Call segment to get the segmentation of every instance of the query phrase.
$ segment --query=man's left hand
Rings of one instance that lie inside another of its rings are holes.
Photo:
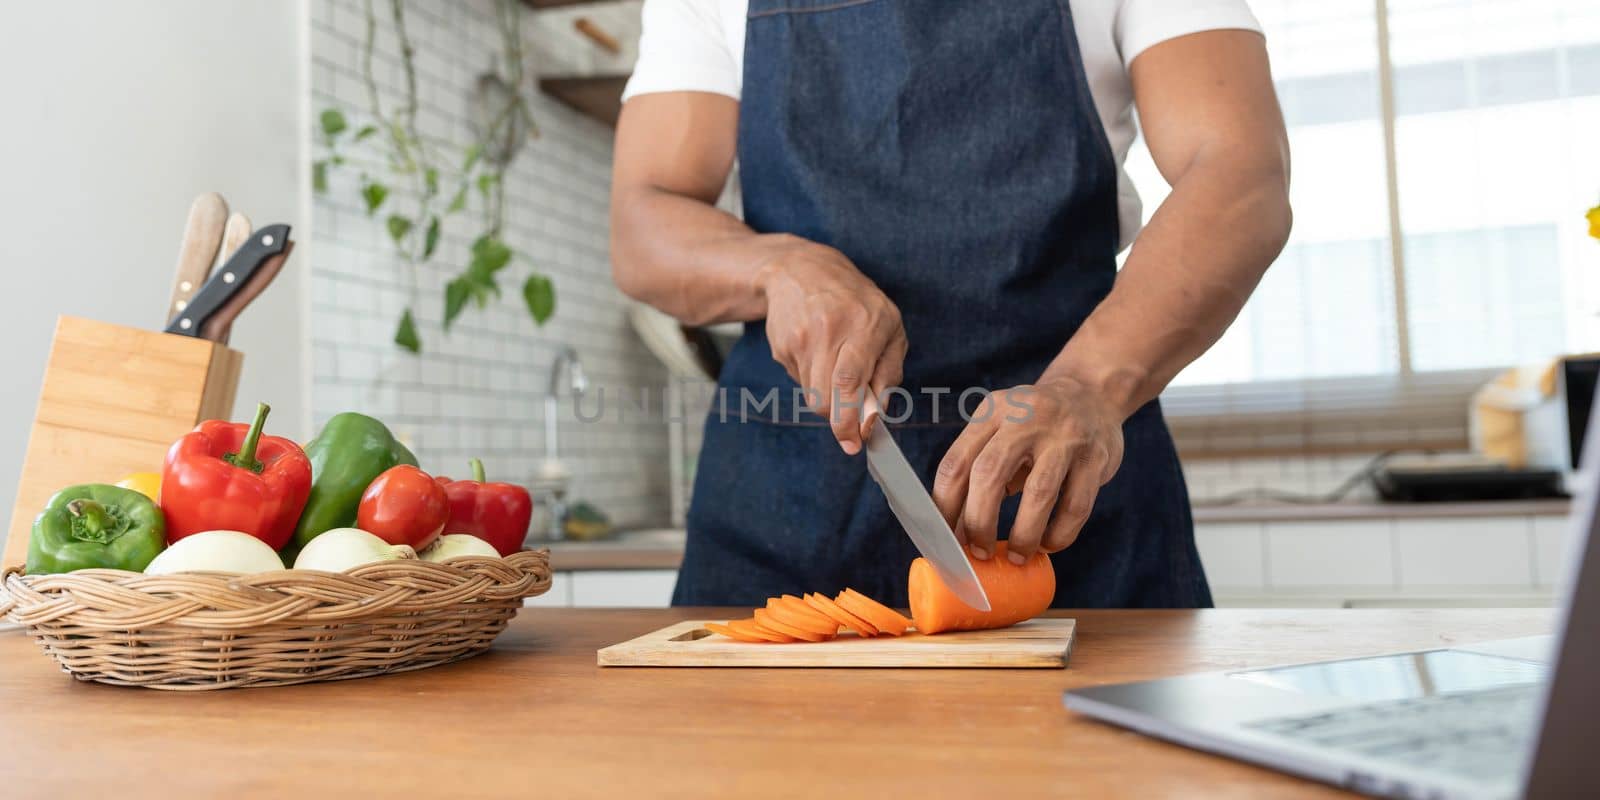
[[[1009,536],[1008,558],[1022,564],[1038,550],[1057,552],[1073,543],[1090,514],[1099,489],[1118,471],[1123,455],[1122,417],[1097,390],[1073,378],[1056,378],[993,393],[978,410],[939,464],[932,496],[954,531],[976,559],[987,560],[995,551],[1000,504],[1007,496],[1021,492],[1022,499]]]

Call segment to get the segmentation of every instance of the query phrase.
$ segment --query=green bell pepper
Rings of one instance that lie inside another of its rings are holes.
[[[380,474],[392,467],[402,464],[418,466],[416,458],[379,420],[357,413],[347,412],[332,417],[317,436],[303,448],[312,465],[312,488],[293,537],[282,551],[285,562],[291,564],[302,547],[318,535],[329,530],[355,525],[360,498],[370,483]]]
[[[102,568],[142,571],[165,547],[165,519],[153,501],[138,491],[105,484],[85,484],[65,488],[55,494],[34,522],[26,559],[26,574],[33,575],[63,573],[81,569]]]

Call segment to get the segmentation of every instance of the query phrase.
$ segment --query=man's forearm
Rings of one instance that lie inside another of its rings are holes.
[[[1291,220],[1284,160],[1255,153],[1232,155],[1197,156],[1136,241],[1110,295],[1095,310],[1044,373],[1040,382],[1064,378],[1095,386],[1125,417],[1158,395],[1177,373],[1215,343],[1229,326],[1287,239]]]
[[[757,278],[762,266],[788,245],[792,237],[758,234],[735,217],[699,199],[652,188],[637,189],[614,200],[612,250],[614,278],[624,292],[692,325],[759,319],[765,316],[765,301]]]

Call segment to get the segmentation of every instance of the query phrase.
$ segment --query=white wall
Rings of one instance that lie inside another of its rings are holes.
[[[258,224],[287,222],[304,231],[309,188],[306,170],[306,8],[304,0],[257,0],[221,3],[204,0],[165,0],[159,3],[14,2],[0,10],[0,153],[4,153],[4,191],[0,193],[0,272],[0,328],[7,339],[0,352],[6,389],[0,393],[0,508],[10,509],[56,316],[66,313],[134,326],[162,325],[187,209],[195,195],[215,189]],[[299,236],[301,247],[272,287],[237,322],[231,345],[247,354],[238,400],[242,409],[264,399],[274,405],[274,433],[302,436],[309,426],[304,271],[310,259],[309,243]]]
[[[447,334],[441,329],[445,283],[463,269],[478,231],[478,197],[471,195],[467,213],[446,218],[437,254],[419,269],[415,313],[424,348],[420,355],[406,354],[391,342],[396,322],[411,297],[404,268],[383,227],[382,214],[412,208],[413,199],[401,181],[385,177],[393,192],[376,220],[365,213],[359,193],[359,168],[332,171],[328,192],[314,197],[316,255],[311,264],[312,409],[316,421],[352,409],[382,418],[413,446],[424,469],[458,476],[471,456],[483,458],[491,478],[528,483],[544,453],[543,400],[553,355],[561,344],[577,349],[592,387],[604,387],[608,408],[617,408],[620,393],[636,403],[639,389],[649,388],[657,406],[667,375],[626,322],[627,302],[610,279],[607,211],[613,131],[529,87],[531,111],[541,131],[513,161],[506,176],[506,239],[520,256],[501,279],[505,295],[482,310],[469,306]],[[563,408],[560,424],[561,461],[574,473],[568,497],[589,501],[622,526],[660,523],[668,518],[666,425],[634,413],[621,423],[613,412],[596,424],[580,423],[569,401]],[[475,80],[501,51],[491,0],[407,4],[407,28],[414,45],[420,104],[418,128],[442,153],[460,153],[473,139],[467,105]],[[355,129],[371,120],[360,64],[366,25],[359,0],[319,0],[311,6],[313,111],[339,107]],[[584,59],[593,46],[573,32],[570,18],[554,22],[523,14],[526,58],[539,73],[564,74],[594,67]],[[402,93],[403,74],[389,16],[381,14],[373,74],[386,107],[392,109]],[[534,327],[517,290],[531,268],[551,277],[557,292],[556,312],[544,327]],[[625,39],[630,25],[637,27],[638,6],[583,6],[588,16]],[[457,180],[454,158],[441,162],[445,187]],[[351,148],[349,157],[375,160],[372,150]],[[598,406],[593,393],[583,407],[591,416]]]

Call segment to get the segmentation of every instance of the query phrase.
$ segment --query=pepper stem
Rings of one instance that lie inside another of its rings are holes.
[[[117,520],[104,505],[90,499],[80,498],[71,501],[64,507],[73,518],[71,526],[75,538],[87,541],[104,542],[111,538],[112,529],[117,526]]]
[[[232,465],[257,473],[261,473],[265,466],[255,457],[266,419],[270,411],[270,406],[264,402],[258,404],[257,411],[240,449],[237,453],[230,453],[223,456],[223,460]]]
[[[472,480],[481,483],[486,481],[486,474],[484,466],[480,459],[473,457],[470,461],[470,465],[472,476]]]

